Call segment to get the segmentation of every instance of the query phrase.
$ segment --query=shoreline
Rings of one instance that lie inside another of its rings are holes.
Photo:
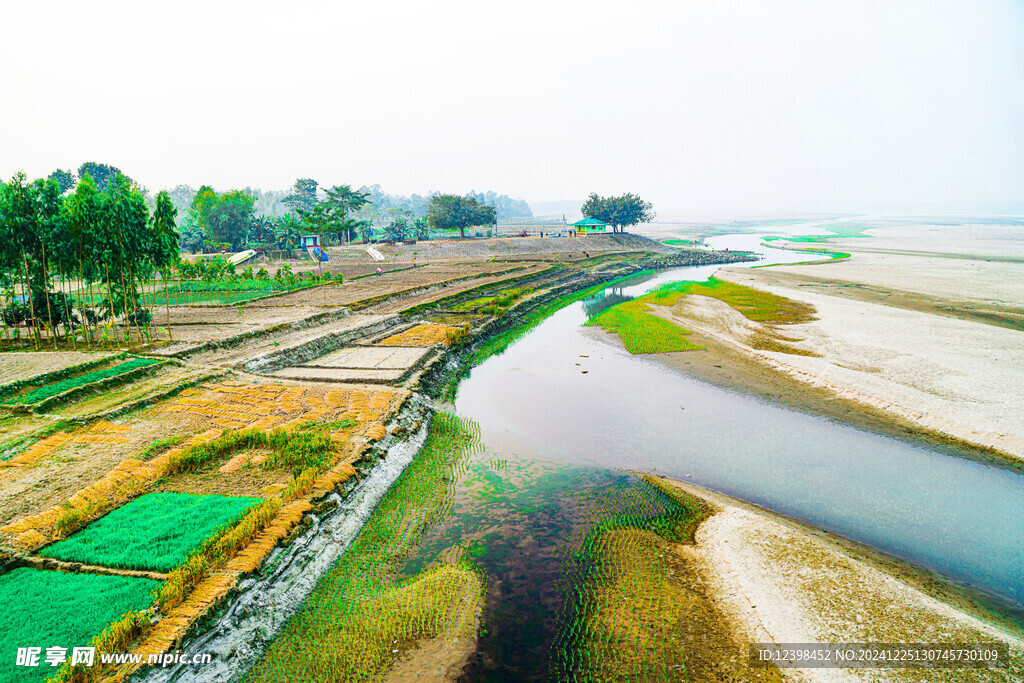
[[[698,529],[724,507],[730,507],[753,513],[769,519],[773,522],[829,545],[854,560],[873,568],[906,584],[911,588],[1000,629],[1007,631],[1016,638],[1024,640],[1024,608],[1015,609],[986,593],[957,583],[926,568],[784,514],[703,486],[653,473],[642,473],[646,476],[655,477],[699,499],[711,508],[712,513],[700,522]]]
[[[986,680],[1013,680],[1024,668],[1024,623],[998,612],[964,589],[922,568],[780,514],[718,492],[671,478],[641,473],[700,500],[710,512],[695,531],[694,556],[700,561],[699,569],[713,587],[711,597],[718,609],[734,627],[734,637],[749,642],[950,642],[983,642],[1000,641],[1010,647],[1009,669],[996,669],[1002,676]],[[781,668],[787,679],[816,681],[861,680],[855,670]],[[921,680],[919,669],[864,670],[870,681],[883,672],[886,681]],[[949,669],[947,680],[979,680],[972,669]]]
[[[694,330],[689,336],[695,343],[705,346],[703,350],[652,354],[648,356],[654,361],[699,380],[732,391],[749,395],[808,415],[827,418],[861,429],[926,446],[944,454],[1024,473],[1024,459],[994,448],[974,443],[912,421],[903,416],[836,393],[832,389],[808,383],[768,366],[752,356],[714,337]]]

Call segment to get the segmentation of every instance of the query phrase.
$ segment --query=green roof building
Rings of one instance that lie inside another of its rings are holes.
[[[573,224],[576,231],[577,236],[581,236],[597,234],[603,234],[607,233],[609,225],[603,221],[592,217],[585,217],[585,218]]]

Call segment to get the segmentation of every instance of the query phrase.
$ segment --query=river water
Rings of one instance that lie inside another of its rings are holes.
[[[784,514],[926,568],[946,578],[987,593],[1014,610],[1024,609],[1024,475],[970,459],[939,453],[918,444],[865,431],[831,420],[793,411],[762,400],[697,381],[643,356],[629,355],[614,338],[581,326],[592,311],[608,302],[639,295],[661,283],[678,280],[705,280],[717,267],[681,268],[620,285],[559,311],[505,351],[474,368],[459,388],[456,411],[477,421],[491,458],[542,458],[588,467],[651,471],[705,486]],[[769,263],[806,260],[808,255],[762,247],[756,236],[730,236],[713,240],[714,247],[758,250]]]

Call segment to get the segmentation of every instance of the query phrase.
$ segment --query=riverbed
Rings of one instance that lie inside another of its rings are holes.
[[[581,325],[605,301],[640,295],[658,284],[675,280],[705,280],[716,267],[680,268],[634,283],[627,282],[561,310],[505,351],[477,366],[461,384],[456,402],[457,411],[479,422],[487,448],[498,458],[537,457],[592,467],[652,471],[708,487],[792,517],[912,563],[994,597],[1013,610],[1024,607],[1024,475],[973,459],[942,454],[916,443],[875,434],[834,421],[781,408],[769,402],[696,381],[649,358],[629,355],[614,338],[604,337]],[[806,260],[806,255],[764,248],[756,236],[730,236],[714,241],[717,248],[761,250],[768,262]]]

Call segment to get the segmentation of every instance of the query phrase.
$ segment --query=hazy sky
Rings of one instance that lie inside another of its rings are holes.
[[[846,210],[931,202],[1024,200],[1024,0],[780,0],[641,2],[439,2],[183,1],[173,2],[5,2],[0,30],[0,173],[5,179],[21,168],[34,177],[91,160],[114,164],[152,190],[180,184],[284,189],[299,175],[329,184],[380,184],[389,192],[493,190],[534,201],[633,191],[653,201],[658,210]]]

